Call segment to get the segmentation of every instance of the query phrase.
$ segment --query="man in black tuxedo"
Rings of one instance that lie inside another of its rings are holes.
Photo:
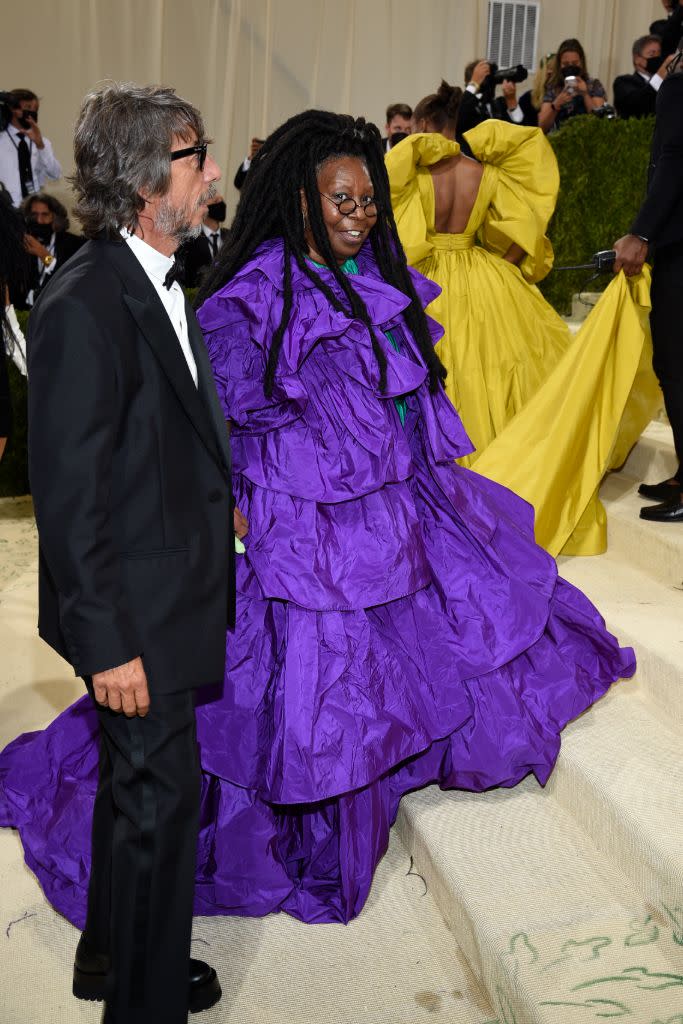
[[[630,276],[640,272],[651,246],[654,252],[651,323],[653,344],[653,365],[661,385],[680,466],[672,478],[657,484],[640,486],[639,494],[659,504],[641,509],[641,518],[663,522],[683,522],[683,331],[681,327],[681,297],[683,293],[683,75],[680,70],[683,52],[679,50],[669,68],[669,75],[659,90],[647,196],[629,233],[615,243],[615,273],[622,269]]]
[[[207,151],[201,114],[170,89],[111,84],[86,96],[76,127],[74,184],[88,243],[66,264],[40,298],[31,317],[29,340],[29,466],[40,543],[39,632],[83,676],[98,711],[101,740],[99,781],[94,810],[87,920],[75,958],[73,992],[82,999],[106,999],[104,1024],[186,1024],[188,1012],[208,1008],[221,997],[214,969],[189,957],[201,775],[195,735],[194,689],[223,679],[226,629],[234,608],[234,528],[246,533],[246,522],[232,508],[228,436],[199,326],[172,272],[174,249],[198,229],[220,172]]]
[[[61,201],[46,193],[36,193],[27,197],[20,206],[28,228],[25,243],[27,254],[26,278],[27,286],[14,304],[21,309],[31,309],[42,289],[50,283],[56,270],[62,266],[84,244],[85,239],[70,232],[67,212]]]
[[[660,37],[662,44],[662,56],[665,57],[675,52],[679,41],[683,35],[683,0],[661,0],[668,14],[668,18],[655,21],[650,26],[649,32]]]
[[[222,196],[216,195],[209,204],[207,213],[202,222],[200,235],[184,243],[177,254],[182,267],[182,284],[189,288],[198,288],[205,269],[215,261],[220,250],[229,237],[229,231],[220,225],[226,220],[227,206]]]
[[[658,92],[666,75],[668,66],[673,55],[663,58],[660,37],[653,35],[639,37],[633,44],[632,51],[634,70],[633,74],[617,76],[613,84],[613,91],[616,111],[621,118],[640,117],[655,114],[657,97]]]

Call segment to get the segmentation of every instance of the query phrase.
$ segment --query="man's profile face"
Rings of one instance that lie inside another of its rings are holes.
[[[54,215],[45,202],[34,200],[31,204],[28,210],[28,218],[35,223],[46,225],[53,225],[54,221]]]
[[[26,124],[21,124],[27,113],[33,113],[37,115],[39,108],[39,100],[22,100],[19,104],[18,108],[14,108],[12,114],[12,125],[20,130],[26,130]]]
[[[405,117],[401,114],[397,114],[385,125],[386,133],[389,138],[394,134],[399,132],[409,134],[411,130],[411,123],[410,119]]]
[[[203,169],[199,169],[199,154],[191,154],[171,162],[170,184],[167,193],[158,200],[157,214],[155,218],[157,229],[163,233],[180,241],[197,236],[201,229],[201,224],[207,213],[208,202],[215,196],[215,188],[212,183],[220,178],[220,170],[211,155],[207,153]],[[173,136],[171,151],[183,149],[196,145],[198,140],[194,134],[189,139]]]

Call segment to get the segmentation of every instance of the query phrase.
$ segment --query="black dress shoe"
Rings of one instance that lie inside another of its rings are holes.
[[[676,497],[657,505],[641,508],[639,516],[643,519],[658,522],[669,523],[678,522],[683,523],[683,500],[679,489]]]
[[[100,1001],[108,997],[107,984],[107,977],[110,967],[110,960],[108,956],[92,951],[82,936],[76,952],[73,979],[73,995],[80,999]],[[222,991],[215,970],[203,961],[189,959],[189,1013],[196,1013],[210,1008],[221,999]]]
[[[670,483],[669,480],[654,484],[641,484],[638,489],[638,494],[646,499],[659,502],[664,502],[679,495],[682,486],[678,483]]]

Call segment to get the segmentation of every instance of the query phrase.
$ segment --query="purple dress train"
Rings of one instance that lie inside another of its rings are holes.
[[[206,302],[199,313],[225,414],[232,422],[235,498],[251,524],[244,557],[238,558],[238,628],[228,638],[225,686],[203,696],[196,715],[204,776],[196,884],[196,914],[261,915],[281,910],[308,922],[347,921],[360,913],[403,794],[429,783],[478,791],[515,784],[531,771],[544,784],[559,753],[561,728],[603,694],[614,680],[635,671],[633,651],[620,648],[591,602],[557,575],[556,563],[533,540],[533,511],[520,497],[452,461],[473,450],[446,393],[430,394],[420,353],[401,316],[409,300],[381,279],[368,246],[360,253],[353,285],[363,298],[388,360],[388,388],[381,394],[369,333],[361,322],[336,311],[298,268],[293,269],[294,302],[272,398],[263,397],[265,353],[282,311],[283,244],[275,240],[263,245],[229,285]],[[18,737],[0,756],[0,824],[19,827],[27,860],[54,906],[80,927],[84,920],[89,854],[91,806],[97,782],[96,716],[86,696],[42,731]],[[427,306],[439,289],[413,271],[420,299]],[[405,424],[393,399],[406,395]],[[318,271],[336,289],[332,274]],[[429,322],[436,342],[441,328]]]

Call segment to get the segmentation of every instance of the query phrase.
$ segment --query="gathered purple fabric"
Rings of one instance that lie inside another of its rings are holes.
[[[533,542],[533,509],[513,493],[453,462],[473,448],[444,390],[430,393],[423,357],[402,315],[410,299],[383,281],[367,244],[361,252],[352,285],[362,298],[388,363],[386,391],[382,392],[370,332],[357,317],[338,311],[297,266],[293,265],[293,305],[271,398],[264,395],[265,358],[283,309],[283,245],[275,239],[261,246],[248,264],[198,311],[221,401],[232,428],[235,500],[249,522],[245,556],[238,557],[237,629],[227,636],[224,686],[203,693],[196,713],[204,779],[196,887],[196,913],[259,915],[281,910],[305,921],[348,921],[361,911],[403,793],[430,784],[479,791],[495,786],[513,786],[531,772],[544,784],[558,755],[561,729],[636,666],[632,650],[620,647],[587,597],[558,577],[554,560]],[[20,828],[26,856],[51,902],[75,924],[83,925],[89,864],[90,820],[97,773],[96,715],[86,696],[41,732],[20,736],[0,756],[0,823]],[[411,270],[423,306],[439,292],[436,286]],[[406,418],[402,426],[393,398],[406,396]],[[331,273],[317,271],[344,302]],[[430,320],[434,342],[442,330]]]

